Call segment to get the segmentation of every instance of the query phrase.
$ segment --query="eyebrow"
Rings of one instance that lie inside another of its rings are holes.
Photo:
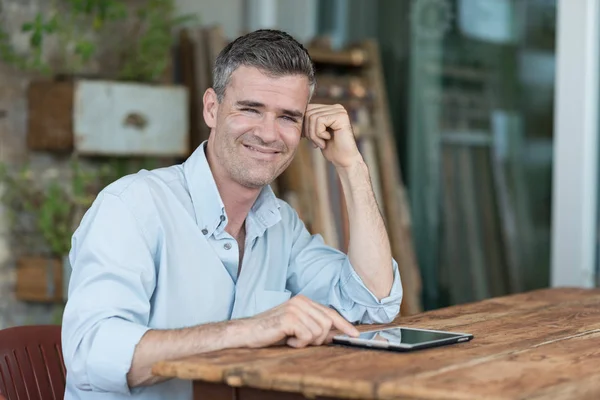
[[[262,103],[256,101],[248,100],[241,100],[236,102],[236,106],[241,107],[266,108],[266,106]],[[281,109],[279,110],[285,115],[293,117],[299,118],[303,117],[303,113],[297,110]]]

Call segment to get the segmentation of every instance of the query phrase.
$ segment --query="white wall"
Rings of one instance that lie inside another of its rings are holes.
[[[218,24],[222,26],[228,39],[233,39],[246,31],[250,31],[262,28],[270,28],[281,29],[289,33],[300,41],[305,42],[313,38],[317,30],[317,0],[176,0],[176,6],[179,14],[192,13],[198,13],[202,25]]]
[[[198,14],[202,25],[209,25],[218,24],[222,26],[227,37],[231,39],[240,35],[244,27],[244,0],[176,0],[176,6],[179,14],[194,13]]]
[[[599,58],[600,54],[598,41],[600,14],[600,5],[597,0],[558,0],[557,67],[555,105],[555,142],[553,183],[552,248],[552,286],[594,287],[596,247],[598,162]]]

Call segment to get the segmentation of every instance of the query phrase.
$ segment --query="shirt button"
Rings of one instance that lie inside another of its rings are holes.
[[[225,248],[223,249],[230,250],[232,247],[231,243],[225,243],[223,247]]]
[[[223,215],[221,215],[220,218],[221,221],[225,221],[226,217]]]
[[[201,232],[205,235],[209,234],[208,233],[208,230],[205,228],[204,230],[203,228]]]

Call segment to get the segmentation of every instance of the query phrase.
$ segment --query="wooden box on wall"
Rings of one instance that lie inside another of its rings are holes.
[[[28,90],[29,114],[27,142],[29,149],[51,151],[68,151],[75,150],[82,155],[165,156],[189,156],[188,90],[184,87],[172,85],[153,85],[91,80],[80,80],[73,82],[32,82]]]
[[[146,155],[169,156],[187,156],[189,151],[188,93],[186,87],[163,85],[159,86],[105,81],[77,81],[75,89],[74,111],[73,118],[74,122],[75,148],[80,154],[99,155]]]
[[[70,151],[73,147],[73,121],[72,123],[74,86],[73,82],[35,81],[29,85],[28,92],[29,111],[28,120],[27,144],[30,149],[35,150],[60,151]]]
[[[24,301],[41,302],[63,302],[64,297],[63,284],[63,260],[56,258],[32,257],[23,257],[17,260],[17,271],[16,294],[17,299]]]

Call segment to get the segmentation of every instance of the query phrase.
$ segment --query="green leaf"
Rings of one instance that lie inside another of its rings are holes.
[[[57,16],[56,15],[52,17],[52,18],[45,26],[45,28],[46,32],[51,33],[53,33],[57,31],[59,27],[59,24]]]
[[[22,32],[29,32],[33,30],[34,28],[34,23],[30,22],[27,22],[22,24],[21,29]]]
[[[99,16],[95,16],[93,22],[93,29],[97,31],[101,29],[102,28],[104,24],[104,19]]]
[[[75,53],[79,55],[82,59],[85,62],[90,61],[89,60],[93,55],[96,49],[95,45],[91,42],[89,41],[81,41],[76,44],[75,49]]]
[[[32,46],[37,48],[41,47],[43,36],[41,32],[37,31],[33,33],[31,37],[30,42]]]

